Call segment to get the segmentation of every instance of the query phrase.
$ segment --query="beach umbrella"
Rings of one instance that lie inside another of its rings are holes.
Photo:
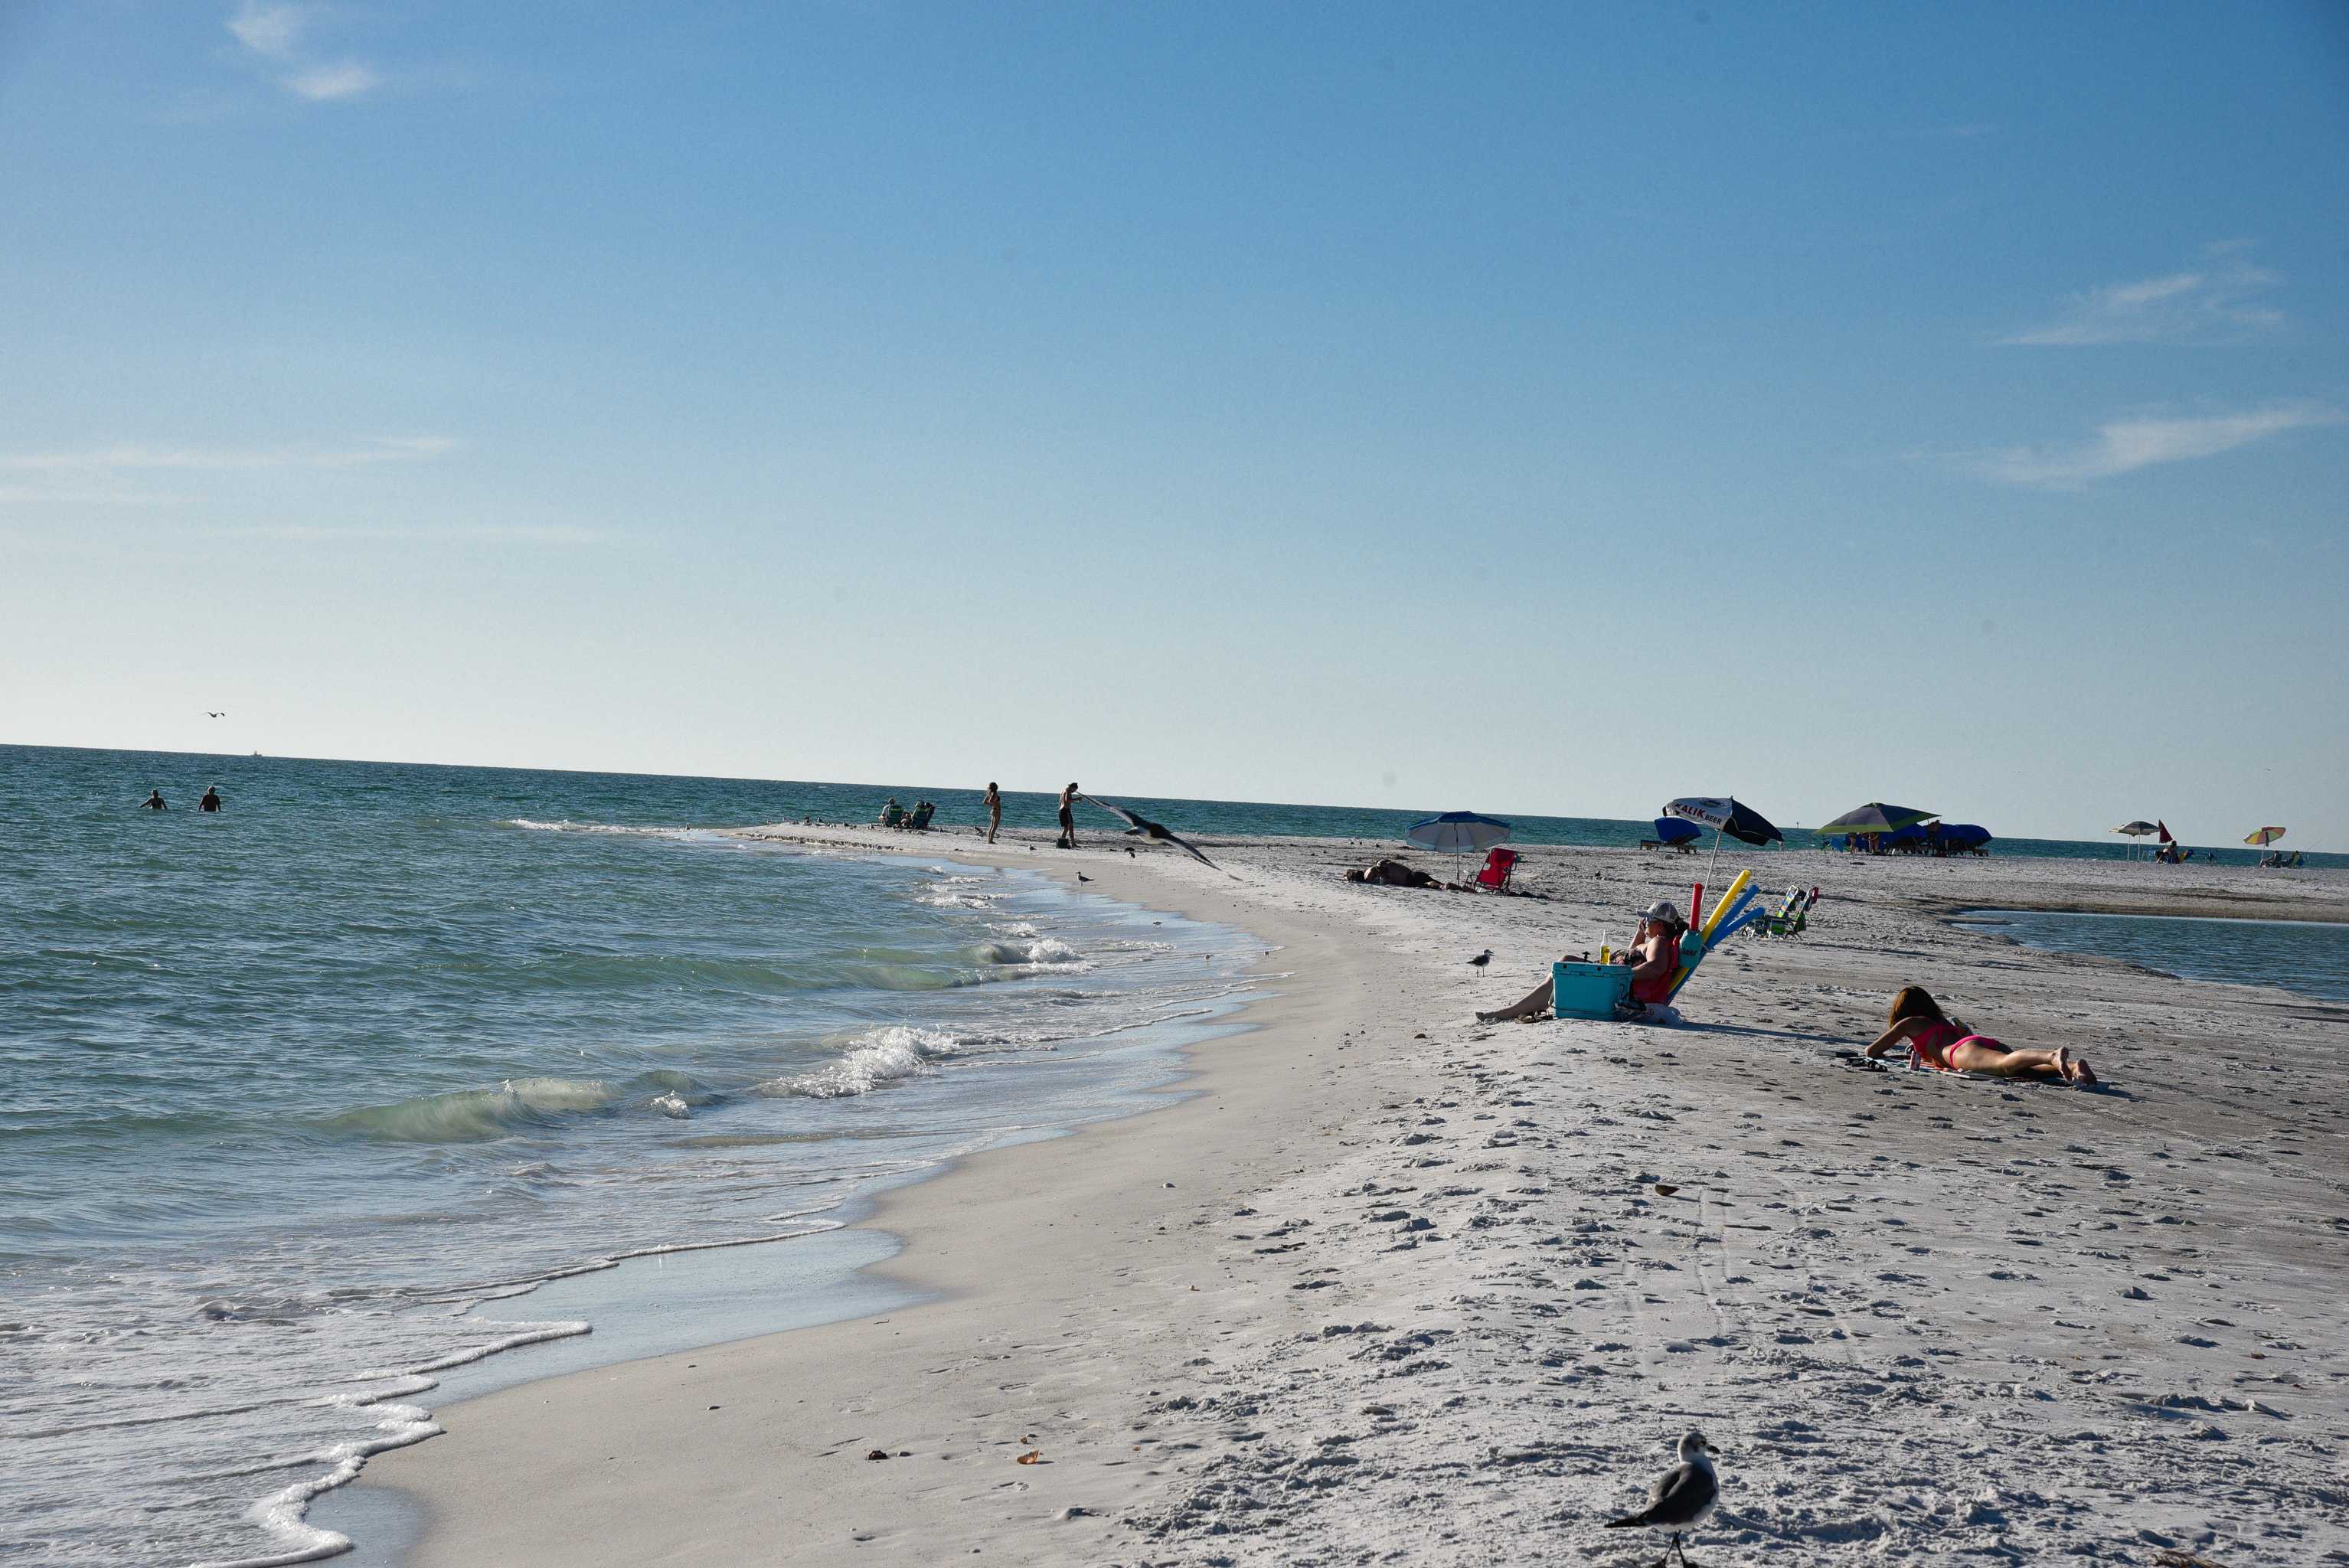
[[[1409,846],[1439,852],[1452,852],[1455,858],[1455,882],[1459,880],[1458,856],[1469,852],[1481,853],[1492,846],[1509,841],[1513,829],[1509,822],[1466,811],[1453,811],[1432,817],[1413,825],[1405,837]]]
[[[1772,841],[1785,841],[1783,833],[1756,811],[1732,798],[1678,798],[1662,807],[1661,816],[1680,818],[1716,829],[1715,845],[1708,860],[1706,877],[1709,882],[1723,834],[1758,847]]]
[[[1827,832],[1891,833],[1940,816],[1938,811],[1917,810],[1872,801],[1827,822],[1820,830]]]
[[[2156,834],[2160,830],[2157,824],[2141,820],[2134,820],[2114,830],[2116,833],[2135,839]],[[2130,857],[2134,857],[2134,846]]]
[[[2264,847],[2279,840],[2285,835],[2286,829],[2281,826],[2268,826],[2260,828],[2246,837],[2244,843],[2255,847]]]
[[[1652,820],[1658,841],[1665,845],[1677,845],[1689,842],[1702,836],[1702,827],[1695,821],[1668,817],[1658,817]]]
[[[1946,843],[1960,849],[1973,849],[1987,844],[1993,837],[1985,828],[1971,824],[1941,824],[1940,836]]]

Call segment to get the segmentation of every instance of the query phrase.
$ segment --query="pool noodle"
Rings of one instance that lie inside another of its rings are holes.
[[[1719,940],[1726,926],[1736,922],[1741,912],[1747,907],[1755,895],[1755,890],[1749,889],[1733,900],[1727,901],[1727,910],[1714,925],[1713,934],[1708,940],[1708,946]]]
[[[1764,916],[1765,911],[1754,909],[1726,923],[1717,932],[1713,940],[1716,944]]]
[[[1747,892],[1752,872],[1749,869],[1741,872],[1717,903],[1700,934],[1708,949],[1713,939],[1713,932],[1733,903],[1738,902]],[[1667,1000],[1674,997],[1692,974],[1696,965],[1692,963],[1682,965],[1675,973]],[[1700,963],[1703,954],[1702,949],[1698,956]]]
[[[1753,875],[1749,868],[1740,872],[1716,904],[1711,915],[1701,929],[1701,935],[1709,940],[1714,928],[1723,917],[1723,912],[1747,887]]]

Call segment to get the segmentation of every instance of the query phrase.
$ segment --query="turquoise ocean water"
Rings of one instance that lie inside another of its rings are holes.
[[[823,1232],[851,1196],[970,1150],[1132,1107],[1134,1092],[1170,1078],[1175,1047],[1230,1012],[1255,956],[1237,934],[1064,892],[1041,875],[957,866],[943,844],[883,862],[807,855],[705,830],[799,815],[810,797],[785,785],[0,748],[10,845],[0,863],[0,1559],[47,1563],[243,1562],[298,1554],[329,1545],[300,1516],[308,1494],[370,1449],[419,1432],[436,1372],[507,1346],[578,1330],[532,1310],[536,1283],[636,1253]],[[209,817],[190,809],[216,782],[229,810]],[[157,784],[175,808],[163,815],[131,809]]]
[[[508,1346],[577,1334],[578,1320],[533,1310],[542,1283],[626,1258],[764,1238],[820,1238],[856,1196],[971,1150],[1124,1109],[1174,1071],[1174,1050],[1230,1016],[1258,952],[1239,934],[1066,892],[1041,876],[957,864],[954,836],[980,820],[977,789],[764,782],[0,747],[8,848],[0,857],[0,1562],[84,1563],[287,1561],[330,1546],[301,1510],[368,1449],[422,1431],[439,1374]],[[1395,839],[1422,811],[1136,799],[1128,802],[1190,833]],[[833,859],[730,837],[723,829],[792,819],[869,821],[887,797],[937,800],[941,831],[886,861]],[[1630,846],[1646,822],[1516,816],[1520,841]],[[2120,846],[2001,841],[1999,852],[2117,858]],[[1008,822],[1049,829],[1051,797],[1013,795]],[[211,783],[229,803],[216,817],[191,809]],[[172,802],[167,814],[134,809],[151,787]]]

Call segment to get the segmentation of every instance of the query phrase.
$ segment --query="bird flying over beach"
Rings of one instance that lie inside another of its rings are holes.
[[[207,710],[207,717],[217,718],[225,717],[224,712],[217,712]]]
[[[1155,841],[1171,842],[1212,869],[1221,870],[1196,848],[1160,823],[1149,820],[1128,810],[1094,797],[1083,796],[1081,798],[1132,824],[1127,832],[1131,835],[1144,835]]]
[[[1670,1532],[1670,1553],[1687,1568],[1681,1544],[1682,1534],[1712,1512],[1719,1498],[1719,1485],[1710,1455],[1716,1451],[1700,1430],[1691,1430],[1680,1440],[1678,1451],[1681,1463],[1656,1481],[1648,1506],[1638,1513],[1609,1521],[1605,1528],[1645,1528]]]

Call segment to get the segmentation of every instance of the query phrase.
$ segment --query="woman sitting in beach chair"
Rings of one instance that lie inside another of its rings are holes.
[[[1644,1010],[1667,1006],[1671,999],[1674,977],[1681,966],[1681,939],[1689,928],[1671,902],[1658,901],[1640,913],[1632,945],[1614,957],[1613,962],[1633,967],[1629,999]],[[1554,979],[1546,979],[1524,998],[1509,1007],[1475,1015],[1479,1023],[1533,1020],[1551,1012],[1555,1002]]]
[[[1931,995],[1920,987],[1904,986],[1890,1004],[1888,1029],[1865,1048],[1867,1057],[1879,1059],[1904,1044],[1910,1057],[1920,1065],[1935,1070],[1982,1074],[2000,1078],[2045,1079],[2088,1087],[2098,1081],[2085,1060],[2073,1054],[2068,1047],[2015,1049],[1971,1031],[1962,1021],[1948,1016]]]

